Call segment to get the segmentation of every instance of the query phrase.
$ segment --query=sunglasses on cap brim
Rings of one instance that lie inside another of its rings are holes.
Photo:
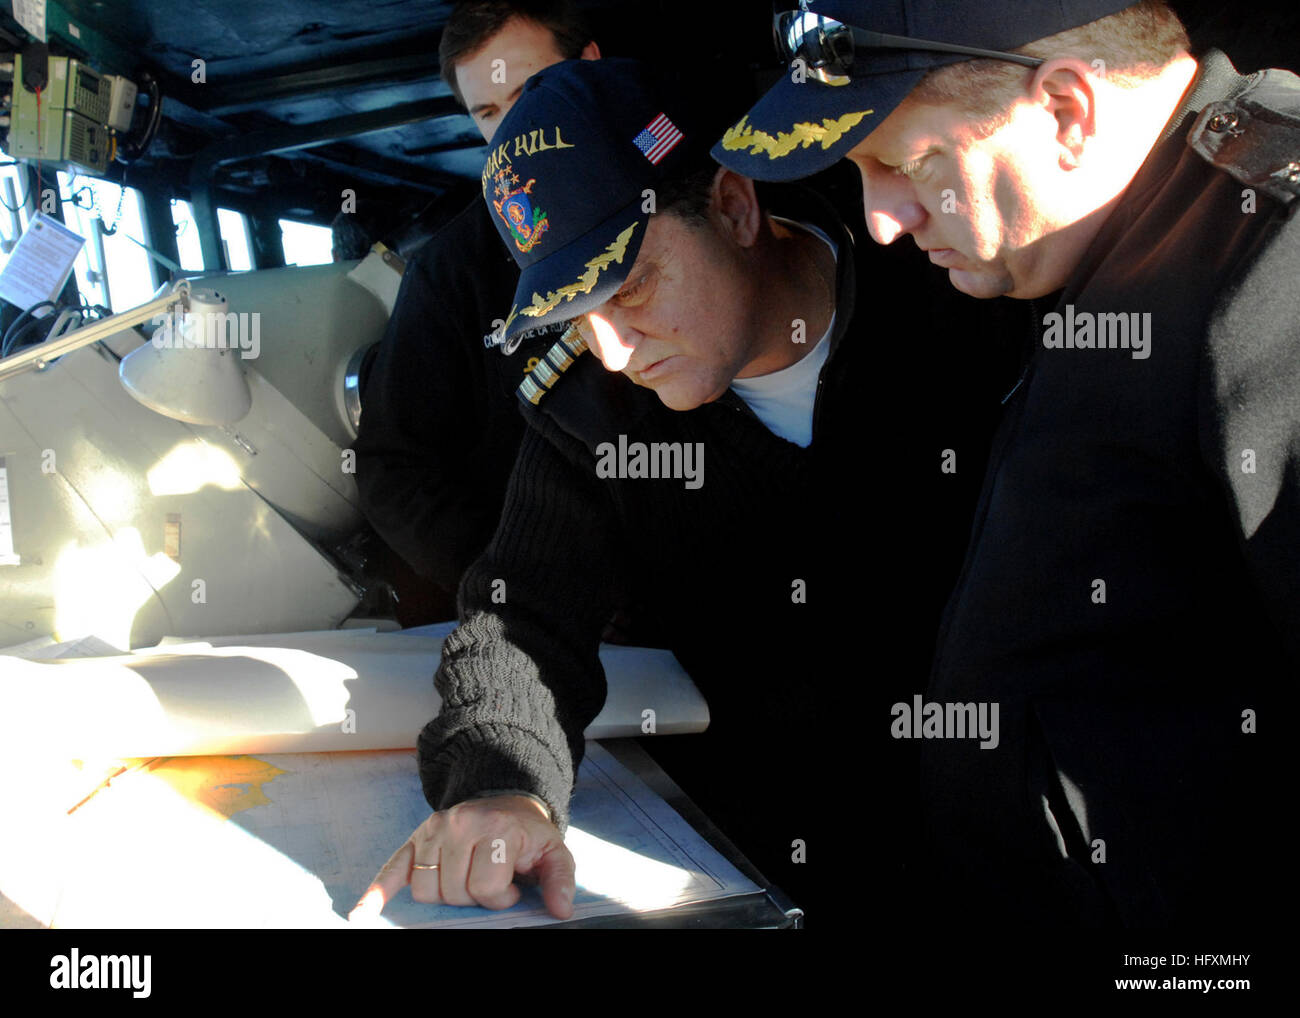
[[[818,14],[792,10],[774,14],[773,29],[777,48],[788,62],[801,61],[808,76],[828,85],[840,86],[850,83],[857,51],[886,49],[932,51],[1008,61],[1035,68],[1043,63],[1043,59],[1022,55],[869,31]],[[860,65],[859,73],[869,73]]]

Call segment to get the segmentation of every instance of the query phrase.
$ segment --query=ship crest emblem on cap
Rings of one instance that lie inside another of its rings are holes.
[[[534,207],[530,197],[535,178],[530,179],[522,187],[518,186],[519,178],[508,166],[499,170],[494,179],[494,191],[498,197],[492,201],[493,207],[508,229],[520,253],[527,253],[538,243],[549,225],[548,214],[539,207]]]

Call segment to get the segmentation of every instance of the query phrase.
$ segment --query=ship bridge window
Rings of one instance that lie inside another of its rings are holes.
[[[286,265],[296,265],[301,266],[327,264],[333,262],[333,233],[330,228],[287,219],[278,220],[282,233],[282,241]]]
[[[218,220],[222,242],[225,249],[226,263],[229,269],[233,271],[249,270],[253,268],[250,237],[247,221],[242,213],[224,208],[218,208]]]
[[[176,240],[180,263],[184,271],[200,272],[204,269],[198,227],[190,202],[180,199],[171,199],[171,213],[176,232]]]
[[[199,228],[191,202],[181,199],[173,198],[170,203],[172,219],[176,232],[176,242],[182,271],[200,273],[205,271]],[[217,217],[228,269],[236,271],[253,269],[248,226],[244,215],[231,209],[219,208]]]
[[[113,182],[59,171],[57,175],[64,223],[87,240],[74,265],[77,286],[88,302],[102,304],[117,312],[128,309],[150,300],[156,288],[145,243],[138,191],[130,187],[124,189]]]

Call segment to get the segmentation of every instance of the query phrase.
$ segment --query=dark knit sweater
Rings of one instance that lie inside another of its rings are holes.
[[[753,786],[788,811],[817,803],[815,794],[794,802],[794,788],[825,782],[830,751],[851,746],[830,733],[875,708],[887,720],[887,703],[924,682],[943,599],[956,572],[1000,398],[1005,393],[991,350],[1023,339],[1022,304],[966,299],[913,248],[858,251],[830,209],[808,194],[793,192],[773,196],[772,211],[820,227],[839,244],[836,326],[819,384],[812,444],[803,449],[772,434],[734,393],[684,413],[666,409],[655,394],[583,355],[536,407],[524,405],[528,423],[497,532],[460,587],[460,626],[446,640],[436,682],[444,706],[419,737],[419,771],[430,806],[441,809],[485,789],[515,788],[539,795],[564,829],[585,727],[602,707],[606,687],[597,652],[600,628],[621,596],[658,610],[657,623],[711,704],[710,734],[731,732],[752,749],[753,759],[715,776],[730,790]],[[703,443],[704,484],[693,491],[681,479],[597,478],[596,449],[621,437],[631,442]],[[958,473],[940,471],[944,449],[956,450]],[[805,756],[791,767],[782,762],[794,743]],[[794,596],[796,580],[806,584],[806,600]]]

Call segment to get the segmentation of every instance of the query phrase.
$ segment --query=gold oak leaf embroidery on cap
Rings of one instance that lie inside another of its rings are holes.
[[[861,112],[849,113],[837,119],[826,118],[819,124],[805,122],[793,124],[790,133],[780,132],[774,137],[766,132],[753,128],[744,117],[726,132],[722,140],[723,150],[732,151],[748,148],[753,156],[766,152],[770,160],[780,158],[799,148],[819,143],[823,149],[827,149],[874,110],[866,110]]]
[[[594,288],[601,272],[614,262],[622,262],[629,241],[638,223],[634,222],[622,232],[602,253],[586,263],[586,268],[575,283],[569,284],[551,292],[545,298],[534,292],[532,303],[520,309],[519,313],[533,317],[539,317],[549,313],[564,300],[571,300],[579,293],[589,294]]]

